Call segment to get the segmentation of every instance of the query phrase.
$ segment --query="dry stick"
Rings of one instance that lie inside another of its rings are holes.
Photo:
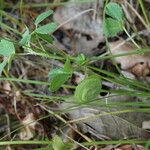
[[[94,115],[90,116],[83,117],[76,119],[74,119],[70,121],[67,121],[67,123],[77,123],[82,122],[88,120],[88,121],[91,120],[91,121],[101,117],[103,116],[110,115],[117,115],[118,114],[131,112],[134,110],[119,110],[121,111],[111,112],[104,112],[100,114],[97,114],[93,116]]]
[[[130,39],[135,46],[139,49],[141,48],[134,40],[130,35],[124,26],[123,29]]]
[[[126,17],[129,21],[129,22],[133,23],[133,19],[130,15],[130,13],[127,9],[126,6],[122,5],[121,5],[124,12],[126,16]]]
[[[126,1],[125,0],[126,3],[129,7],[137,16],[142,23],[149,32],[150,30],[150,28],[149,28],[144,20],[138,12],[134,9],[132,5],[129,4],[131,3],[129,3]]]
[[[83,145],[73,139],[62,131],[60,130],[61,133],[70,140],[74,142],[76,144],[88,150],[91,150],[87,148]]]
[[[132,34],[130,39],[128,38],[122,42],[112,49],[112,50],[116,50],[115,49],[120,47],[126,43],[127,42],[131,40],[131,39],[132,38],[133,38],[136,36],[137,36],[137,34],[133,34],[133,36]],[[139,32],[138,33],[138,34],[142,34],[148,30],[143,30]]]
[[[53,111],[49,110],[45,107],[44,106],[39,104],[39,106],[48,112],[53,115],[66,124],[72,129],[85,139],[86,141],[91,142],[92,142],[91,139],[84,135],[73,127],[73,126],[60,116],[59,115],[54,113]],[[87,150],[89,150],[89,149],[85,147]],[[81,146],[81,145],[80,144],[80,146]]]
[[[67,20],[58,26],[56,29],[57,30],[61,27],[70,22],[82,15],[86,13],[92,11],[96,11],[93,9],[88,9],[84,11],[83,11],[80,13],[79,13],[71,18]]]

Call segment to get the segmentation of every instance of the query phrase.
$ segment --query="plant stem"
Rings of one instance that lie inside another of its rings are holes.
[[[30,145],[29,144],[33,145],[34,143],[34,145],[37,144],[48,145],[52,143],[51,141],[45,141],[47,140],[43,141],[42,140],[40,141],[35,141],[32,140],[28,141],[2,141],[0,142],[0,146],[9,145],[23,145],[21,144],[25,145],[24,144]]]
[[[139,50],[141,48],[133,39],[128,32],[124,26],[123,25],[123,29],[130,39]]]
[[[106,0],[104,7],[103,14],[103,21],[104,23],[106,18],[106,14],[105,11],[106,13],[106,8],[109,1],[110,0]],[[106,47],[111,55],[112,55],[109,44],[107,36],[104,36],[106,43]],[[118,72],[121,74],[121,72],[117,64],[114,60],[114,58],[112,58],[112,62],[113,62]]]
[[[142,10],[143,14],[145,18],[145,20],[148,26],[149,26],[149,20],[145,10],[145,8],[142,0],[138,0],[139,3]]]

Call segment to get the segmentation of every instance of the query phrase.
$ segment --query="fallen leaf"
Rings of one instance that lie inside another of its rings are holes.
[[[23,140],[29,140],[34,137],[34,136],[33,132],[37,123],[36,124],[35,119],[33,113],[29,113],[22,121],[22,125],[23,123],[24,127],[21,131],[19,135],[20,139]]]
[[[150,74],[150,53],[146,53],[142,54],[132,54],[124,56],[116,57],[114,59],[117,63],[121,65],[121,69],[126,70],[132,73],[137,76],[146,76]],[[122,39],[115,42],[111,42],[110,44],[110,48],[112,55],[116,55],[130,53],[138,49],[131,44],[132,43],[126,42]]]
[[[116,149],[114,150],[131,150],[135,149],[133,146],[134,145],[122,145],[124,146],[120,146]],[[144,150],[144,147],[140,145],[135,145],[136,149],[136,150]]]

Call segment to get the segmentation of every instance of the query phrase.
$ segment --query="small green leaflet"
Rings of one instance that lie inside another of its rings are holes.
[[[67,150],[66,147],[67,149],[67,145],[64,143],[63,143],[62,139],[58,136],[56,135],[53,139],[53,141],[52,146],[54,150]]]
[[[76,57],[76,61],[78,65],[82,65],[86,62],[86,58],[84,54],[80,54]]]
[[[64,71],[63,68],[59,68],[61,69],[54,69],[49,73],[50,85],[51,86],[49,86],[51,91],[53,92],[58,90],[62,85],[63,84],[69,79],[70,75],[69,73]]]
[[[3,62],[1,63],[0,64],[0,76],[4,68],[8,62],[9,58],[15,54],[15,48],[13,43],[7,40],[3,39],[2,39],[0,43],[0,56],[1,56],[5,57]]]
[[[106,12],[105,13],[114,19],[119,20],[117,21],[122,21],[123,19],[123,13],[122,9],[117,3],[111,2],[107,4],[106,8]]]
[[[15,54],[15,48],[12,42],[8,41],[9,40],[2,39],[0,43],[0,55],[8,57],[14,54]]]
[[[37,17],[34,23],[36,26],[45,19],[52,14],[53,14],[53,10],[48,10],[50,11],[47,11],[43,13],[42,13],[39,15]]]
[[[105,35],[105,36],[110,37],[116,36],[117,34],[118,33],[122,31],[123,30],[122,25],[122,23],[118,21],[111,18],[106,18],[104,22],[103,23],[103,28]]]
[[[37,33],[37,36],[41,39],[47,42],[52,44],[54,39],[53,38],[51,35],[45,34],[41,34]]]
[[[66,142],[64,143],[63,141],[59,136],[55,135],[53,139],[52,144],[53,150],[73,150],[74,148],[74,147],[73,143]]]
[[[100,78],[96,75],[93,75],[89,77],[84,79],[76,88],[75,93],[75,99],[78,103],[82,103],[86,102],[91,101],[97,97],[101,89],[101,82]]]
[[[64,71],[70,73],[71,75],[73,71],[70,60],[68,57],[64,65]]]
[[[116,3],[111,2],[107,4],[106,7],[105,13],[109,16],[111,17],[104,18],[106,19],[103,22],[103,31],[106,37],[112,37],[116,35],[120,32],[123,31],[123,27],[124,23],[123,18],[124,15],[123,14],[122,8]]]
[[[37,33],[42,34],[46,34],[51,33],[55,31],[57,27],[57,23],[53,22],[39,27],[34,31]]]
[[[0,64],[0,77],[1,75],[3,70],[7,63],[7,60],[5,60],[1,63]]]
[[[25,45],[30,41],[31,37],[31,35],[30,35],[28,27],[26,27],[26,31],[23,33],[22,38],[19,43],[21,45]]]
[[[65,64],[64,67],[65,68],[60,68],[52,69],[54,70],[50,71],[48,77],[49,75],[50,84],[49,89],[50,87],[51,92],[52,90],[53,92],[58,90],[62,85],[63,84],[72,76],[72,71],[73,73],[72,67],[70,63],[70,60],[67,59]]]

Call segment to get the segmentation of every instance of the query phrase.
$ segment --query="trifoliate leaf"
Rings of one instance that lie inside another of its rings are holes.
[[[116,34],[120,32],[123,31],[123,23],[118,21],[111,18],[106,18],[103,23],[103,31],[106,37],[112,37],[118,35]]]
[[[51,23],[41,26],[34,31],[37,33],[42,34],[46,34],[51,33],[55,31],[57,27],[57,23],[53,23],[55,22]]]
[[[80,103],[87,102],[92,100],[96,98],[98,95],[101,89],[101,82],[100,78],[96,75],[93,75],[85,79],[76,87],[75,94],[75,100]]]
[[[54,70],[50,71],[48,77],[49,75],[50,83],[50,89],[51,91],[55,91],[59,89],[62,85],[63,84],[72,76],[73,70],[71,65],[70,60],[68,57],[64,65],[64,68],[60,68],[52,69]]]
[[[114,19],[119,20],[117,21],[122,21],[123,19],[123,13],[122,9],[117,3],[111,2],[107,4],[105,13]]]
[[[53,14],[53,10],[48,10],[50,11],[47,11],[43,13],[42,13],[39,15],[37,17],[34,23],[36,26],[45,19],[52,14]]]

